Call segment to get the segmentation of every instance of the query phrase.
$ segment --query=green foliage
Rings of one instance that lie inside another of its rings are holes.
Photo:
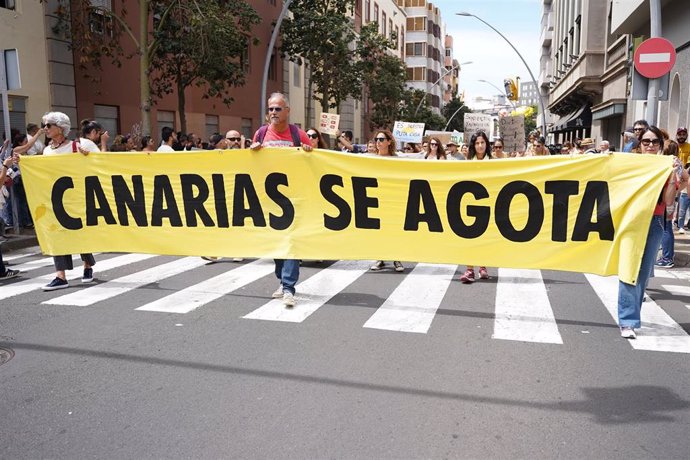
[[[442,113],[445,118],[451,122],[448,125],[447,131],[451,131],[456,130],[460,132],[464,132],[464,113],[472,113],[471,109],[464,105],[464,102],[460,100],[456,95],[442,108]]]
[[[432,130],[442,130],[445,126],[447,122],[445,118],[435,113],[428,103],[429,97],[423,90],[417,89],[407,89],[404,94],[400,112],[400,120],[410,122],[425,123],[425,129]]]
[[[537,123],[538,109],[537,105],[530,106],[530,110],[525,111],[525,125],[524,123],[525,131],[525,136],[526,140],[529,136],[529,133],[537,129]]]

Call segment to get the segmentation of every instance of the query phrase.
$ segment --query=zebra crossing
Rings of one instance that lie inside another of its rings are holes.
[[[559,345],[564,343],[548,292],[548,286],[540,270],[509,269],[499,268],[495,281],[494,319],[491,339]],[[397,284],[363,324],[362,328],[406,333],[427,334],[438,319],[438,310],[444,301],[448,302],[452,283],[457,280],[458,266],[418,263],[401,275],[396,274]],[[98,283],[60,291],[39,303],[46,306],[96,307],[103,302],[165,280],[206,268],[207,262],[197,257],[174,258],[144,254],[103,254],[96,266]],[[275,282],[273,261],[260,259],[224,266],[222,273],[213,272],[200,281],[165,291],[155,300],[133,306],[133,310],[152,313],[187,314],[226,296],[230,299],[239,290],[256,281]],[[296,323],[302,323],[346,289],[356,289],[357,285],[369,273],[370,261],[346,261],[342,260],[320,268],[297,285],[297,306],[291,309],[285,308],[280,299],[272,299],[244,315],[240,319]],[[690,334],[653,299],[647,299],[642,310],[643,326],[637,340],[628,341],[634,350],[690,353]],[[53,278],[52,259],[35,252],[6,258],[12,261],[12,268],[22,270],[22,277],[0,286],[0,301],[39,290]],[[617,278],[584,274],[579,289],[591,289],[616,324],[617,316]],[[690,272],[656,270],[663,292],[690,304]],[[68,272],[68,280],[79,280],[81,268]],[[149,268],[139,268],[144,261]],[[126,272],[121,276],[111,276],[115,273]],[[75,266],[80,266],[75,256]]]

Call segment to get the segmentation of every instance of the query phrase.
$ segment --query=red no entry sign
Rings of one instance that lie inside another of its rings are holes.
[[[635,69],[643,76],[649,78],[658,78],[670,72],[676,61],[676,54],[674,45],[665,38],[651,38],[642,42],[635,52],[634,59]]]

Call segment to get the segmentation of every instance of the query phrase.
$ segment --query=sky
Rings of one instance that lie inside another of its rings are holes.
[[[495,88],[478,80],[486,80],[503,89],[503,78],[519,76],[523,82],[531,79],[525,66],[510,45],[493,30],[474,17],[457,16],[455,13],[463,11],[474,14],[498,29],[515,47],[525,59],[536,79],[539,77],[539,61],[541,49],[539,43],[541,16],[541,0],[432,0],[433,4],[439,7],[446,26],[446,33],[454,37],[454,57],[460,63],[471,61],[473,63],[462,66],[459,79],[460,91],[465,90],[466,105],[471,106],[475,97],[483,97],[490,98],[499,93]]]

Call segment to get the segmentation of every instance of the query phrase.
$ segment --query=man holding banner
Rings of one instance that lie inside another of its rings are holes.
[[[268,114],[270,124],[262,126],[254,135],[250,149],[255,151],[265,147],[301,147],[307,152],[312,150],[310,140],[305,131],[288,122],[290,110],[287,97],[281,93],[273,93],[268,100]],[[272,296],[276,298],[282,298],[285,306],[289,308],[295,306],[295,286],[299,277],[299,260],[293,259],[275,259],[275,273],[280,282],[279,286]]]

